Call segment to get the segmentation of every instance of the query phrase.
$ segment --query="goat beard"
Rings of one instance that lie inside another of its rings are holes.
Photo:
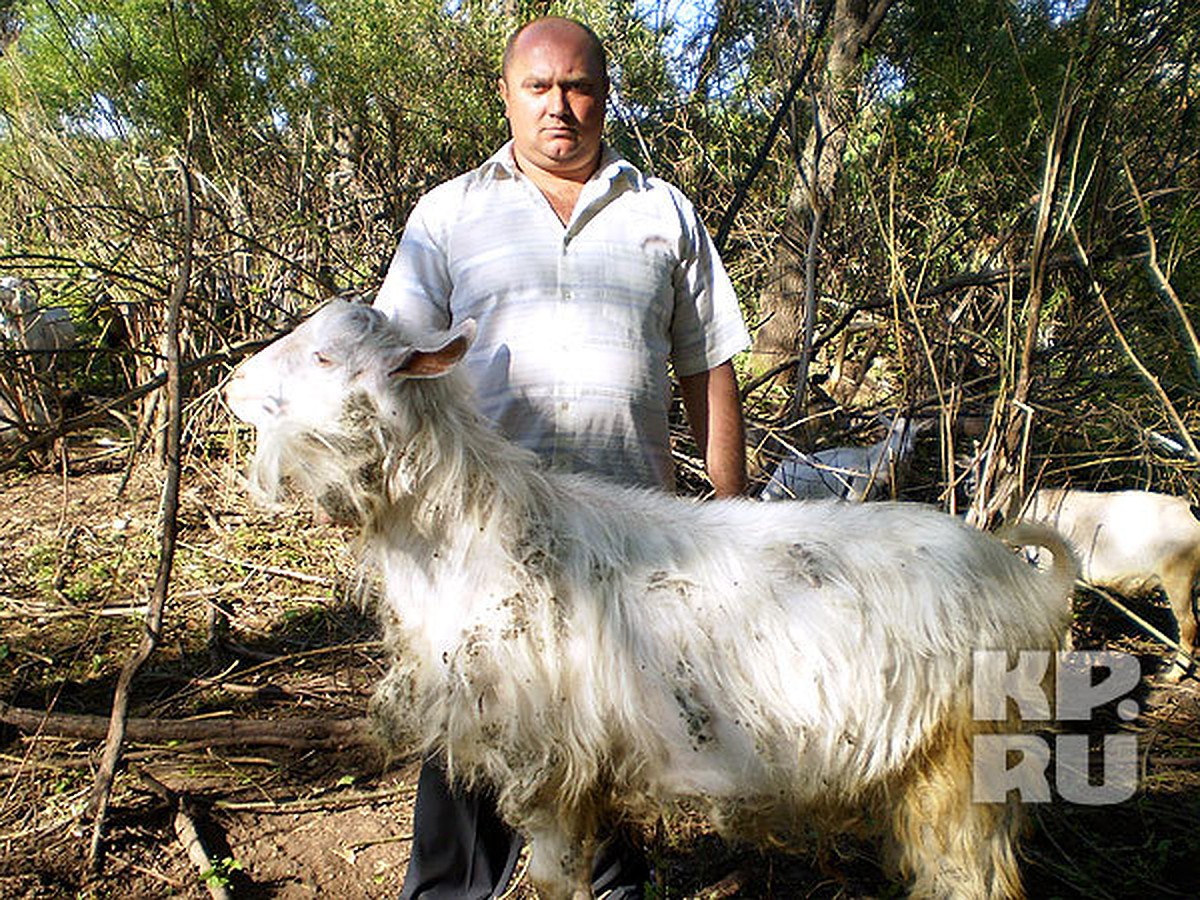
[[[382,489],[386,452],[375,409],[365,396],[349,398],[335,427],[325,430],[314,429],[260,428],[250,481],[252,490],[259,500],[274,507],[289,490],[314,498],[331,521],[340,524],[365,526],[373,519]]]

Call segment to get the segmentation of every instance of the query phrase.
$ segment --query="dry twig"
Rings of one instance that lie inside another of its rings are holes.
[[[215,871],[216,865],[207,850],[196,826],[197,814],[192,803],[187,796],[178,794],[144,770],[138,773],[145,784],[174,810],[173,825],[176,836],[185,849],[189,858],[198,869],[213,900],[231,900],[231,894],[227,887],[218,880],[206,877]]]

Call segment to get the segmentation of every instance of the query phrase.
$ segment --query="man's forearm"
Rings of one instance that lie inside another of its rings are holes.
[[[707,473],[717,496],[737,496],[746,489],[745,440],[741,406],[735,371],[731,363],[726,362],[710,370],[680,378],[681,393],[695,441],[703,454]]]

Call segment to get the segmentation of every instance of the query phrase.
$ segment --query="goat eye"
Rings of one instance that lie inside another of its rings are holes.
[[[333,359],[318,350],[313,353],[313,359],[317,366],[324,368],[333,366]]]

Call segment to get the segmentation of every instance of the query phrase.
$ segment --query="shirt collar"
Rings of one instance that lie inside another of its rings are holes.
[[[514,178],[517,173],[513,152],[513,141],[509,140],[487,159],[480,167],[480,174],[493,179],[500,178]]]
[[[622,157],[605,142],[601,149],[601,156],[597,170],[588,181],[607,181],[610,186],[616,184],[624,176],[633,186],[639,183],[642,174],[638,169]],[[518,172],[513,154],[513,141],[510,139],[480,166],[480,174],[492,179],[515,178]]]

